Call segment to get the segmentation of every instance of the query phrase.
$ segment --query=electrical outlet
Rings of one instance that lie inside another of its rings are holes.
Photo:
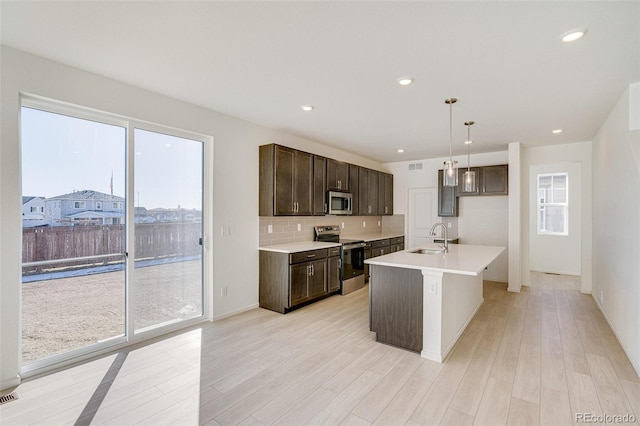
[[[481,224],[481,228],[482,230],[486,230],[486,223],[482,222]]]
[[[228,290],[227,286],[225,286],[221,288],[221,297],[224,297],[228,295]]]
[[[267,231],[269,234],[273,233],[273,225],[269,224],[267,227]]]
[[[430,283],[429,284],[429,293],[436,294],[437,292],[437,283],[433,282],[432,282]]]
[[[453,223],[449,222],[448,221],[447,226],[450,230],[452,228],[452,224]]]
[[[300,232],[301,230],[301,224],[297,224],[297,231]]]
[[[363,224],[363,228],[367,227],[366,226],[366,221],[363,221],[362,224]]]
[[[344,229],[345,228],[345,224],[343,221],[341,224],[341,228]]]
[[[377,226],[380,227],[381,225],[381,221],[377,221]]]

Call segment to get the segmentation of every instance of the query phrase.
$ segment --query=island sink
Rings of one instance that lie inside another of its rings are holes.
[[[409,251],[409,253],[416,254],[424,254],[431,255],[440,254],[444,254],[445,252],[443,248],[423,248],[415,250]]]

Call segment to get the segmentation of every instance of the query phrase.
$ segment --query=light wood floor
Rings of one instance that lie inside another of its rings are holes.
[[[443,365],[423,359],[416,354],[376,343],[368,327],[368,288],[345,296],[335,296],[286,315],[258,309],[159,340],[154,342],[23,383],[18,389],[19,400],[0,406],[1,425],[133,424],[288,425],[318,424],[385,425],[545,424],[556,425],[576,423],[576,413],[633,415],[640,418],[640,380],[592,298],[578,293],[579,283],[569,277],[535,274],[535,284],[518,294],[506,292],[505,284],[485,283],[485,302]]]

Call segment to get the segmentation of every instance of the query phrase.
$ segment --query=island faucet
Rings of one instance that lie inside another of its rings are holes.
[[[445,224],[441,222],[437,223],[435,223],[432,227],[429,233],[430,236],[436,236],[435,231],[436,227],[441,226],[443,230],[442,235],[444,242],[443,248],[444,252],[448,252],[448,241],[447,228]]]

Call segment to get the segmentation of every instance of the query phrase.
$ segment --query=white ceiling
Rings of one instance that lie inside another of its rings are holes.
[[[466,120],[477,121],[472,129],[473,153],[504,150],[510,142],[519,141],[525,146],[590,141],[630,82],[640,81],[640,1],[583,1],[364,2],[329,1],[319,2],[41,2],[1,2],[1,35],[3,44],[84,69],[236,117],[307,138],[384,162],[448,156],[449,149],[449,110],[443,99],[457,96],[454,108],[454,154],[465,154]],[[588,27],[588,36],[572,44],[560,43],[559,35],[577,27]],[[407,75],[416,79],[413,85],[401,88],[395,80]],[[310,114],[300,110],[302,103],[316,106]],[[557,136],[550,132],[558,127],[565,131]]]

